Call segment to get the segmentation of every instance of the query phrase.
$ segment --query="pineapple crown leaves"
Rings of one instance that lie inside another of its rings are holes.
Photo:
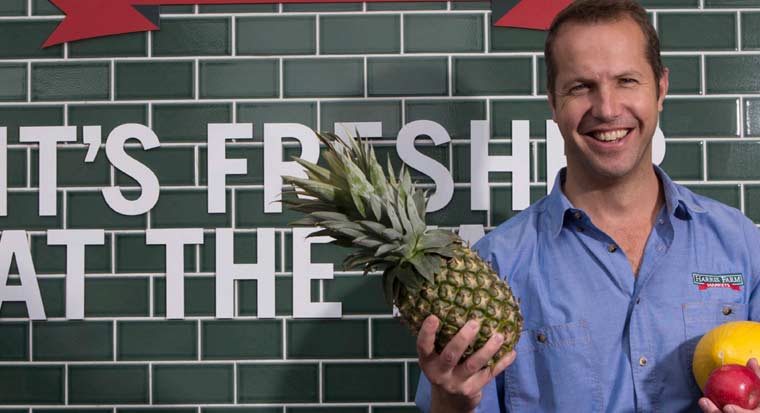
[[[344,265],[347,269],[363,267],[365,273],[377,267],[385,268],[386,297],[390,300],[396,297],[401,283],[414,291],[420,287],[422,278],[434,284],[434,275],[444,264],[444,258],[453,256],[453,247],[460,239],[453,233],[441,230],[427,230],[424,218],[427,202],[427,193],[415,187],[408,169],[402,166],[397,177],[388,158],[386,172],[378,163],[373,147],[365,140],[350,137],[345,143],[334,134],[316,134],[326,148],[321,152],[326,165],[322,166],[297,158],[293,159],[306,170],[307,179],[289,176],[282,178],[292,187],[286,192],[307,197],[292,196],[281,200],[287,207],[307,215],[290,224],[296,226],[317,226],[323,228],[310,236],[331,236],[339,246],[352,247],[358,250],[346,258]]]

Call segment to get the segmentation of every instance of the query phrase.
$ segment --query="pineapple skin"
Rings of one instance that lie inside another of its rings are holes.
[[[441,320],[435,342],[435,349],[439,354],[469,319],[477,319],[481,323],[479,332],[474,342],[463,353],[462,360],[471,355],[485,344],[492,335],[498,332],[504,336],[504,343],[487,364],[490,368],[502,357],[514,349],[522,331],[523,319],[519,309],[519,305],[505,281],[501,280],[494,270],[474,252],[462,244],[454,250],[454,256],[448,259],[444,268],[435,274],[435,284],[425,281],[417,293],[404,287],[397,298],[397,305],[402,318],[416,336],[423,322],[431,313]]]

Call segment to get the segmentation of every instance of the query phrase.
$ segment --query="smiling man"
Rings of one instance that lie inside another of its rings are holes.
[[[664,172],[652,164],[652,140],[668,89],[668,70],[661,64],[658,38],[643,7],[631,0],[583,0],[574,2],[556,18],[548,34],[545,51],[549,105],[565,141],[567,168],[561,171],[550,194],[491,232],[474,247],[506,279],[521,302],[525,328],[514,353],[507,355],[492,369],[483,368],[500,344],[495,337],[466,361],[458,363],[464,349],[475,339],[477,323],[464,327],[439,355],[432,350],[438,321],[432,315],[421,328],[417,343],[422,374],[416,400],[423,411],[441,412],[666,411],[718,410],[703,397],[692,376],[691,361],[697,340],[712,327],[734,320],[760,320],[760,237],[757,227],[739,211],[698,195],[672,182]],[[703,288],[704,275],[737,281]],[[753,359],[748,365],[760,376],[760,368]]]

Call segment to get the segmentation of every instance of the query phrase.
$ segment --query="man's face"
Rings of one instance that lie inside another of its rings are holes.
[[[553,119],[558,125],[564,139],[569,172],[582,179],[614,180],[628,176],[651,166],[651,143],[668,85],[667,69],[659,82],[660,94],[658,99],[656,78],[645,56],[645,37],[638,25],[628,17],[615,21],[588,25],[570,23],[560,29],[553,48],[557,71],[554,94],[550,98]]]

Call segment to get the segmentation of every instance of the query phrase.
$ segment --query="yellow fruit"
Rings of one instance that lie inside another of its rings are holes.
[[[736,321],[723,324],[712,329],[701,338],[696,347],[693,359],[693,374],[701,390],[713,370],[725,364],[735,364],[746,365],[749,359],[754,357],[760,361],[760,322],[746,321]]]

